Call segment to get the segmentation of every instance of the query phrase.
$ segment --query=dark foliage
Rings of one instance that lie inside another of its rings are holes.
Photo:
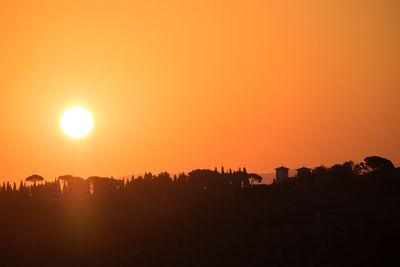
[[[377,156],[371,156],[364,159],[366,167],[374,171],[383,171],[387,170],[394,169],[394,164],[389,160],[388,159]]]
[[[398,264],[396,243],[400,235],[400,215],[398,209],[400,202],[400,168],[376,167],[367,161],[359,164],[347,162],[329,167],[317,167],[308,174],[291,178],[286,182],[269,185],[253,185],[262,178],[255,174],[248,174],[246,169],[237,171],[197,170],[172,176],[166,172],[155,175],[149,173],[126,180],[120,180],[104,177],[92,177],[85,179],[69,175],[61,176],[53,182],[29,185],[4,183],[0,190],[0,266],[390,266]]]

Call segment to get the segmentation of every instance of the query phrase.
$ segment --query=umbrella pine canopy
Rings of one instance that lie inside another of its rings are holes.
[[[34,182],[32,183],[36,184],[36,182],[40,182],[44,180],[44,178],[42,176],[35,174],[33,175],[32,175],[26,178],[25,181],[30,182]]]

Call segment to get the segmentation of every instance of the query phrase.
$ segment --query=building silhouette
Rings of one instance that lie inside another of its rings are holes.
[[[277,183],[285,181],[289,179],[289,168],[287,168],[283,166],[277,168],[275,168],[276,172],[276,179],[273,181]]]

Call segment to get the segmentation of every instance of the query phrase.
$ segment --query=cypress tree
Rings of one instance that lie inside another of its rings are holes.
[[[21,179],[19,187],[19,191],[23,191],[24,189],[24,185],[22,180]]]

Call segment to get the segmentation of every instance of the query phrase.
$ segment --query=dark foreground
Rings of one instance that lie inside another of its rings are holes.
[[[398,258],[400,231],[400,173],[399,168],[384,172],[372,172],[364,175],[346,174],[335,175],[326,173],[294,178],[285,183],[268,186],[259,185],[248,186],[239,190],[231,187],[216,191],[209,190],[197,191],[190,187],[184,191],[170,188],[168,193],[143,187],[137,193],[119,192],[87,197],[78,197],[72,194],[56,198],[28,196],[23,197],[17,192],[2,192],[0,206],[0,266],[7,266],[395,266],[400,263]]]

